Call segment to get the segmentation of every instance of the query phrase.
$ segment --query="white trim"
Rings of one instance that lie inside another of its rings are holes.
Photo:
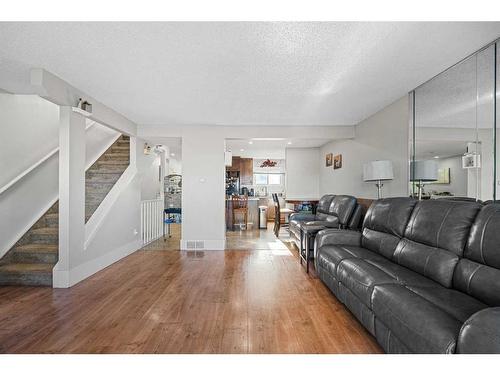
[[[0,189],[0,194],[4,193],[7,190],[18,182],[35,169],[53,156],[59,152],[59,147],[57,147],[49,152],[49,153],[36,162],[25,170],[15,177],[1,188]],[[97,122],[93,121],[89,124],[88,124],[85,129],[86,130],[93,126]],[[85,168],[88,169],[95,161]],[[119,138],[120,134],[115,140]],[[107,150],[108,146],[105,150]]]
[[[88,118],[114,129],[122,133],[133,136],[137,136],[137,125],[132,121],[116,111],[71,85],[67,82],[53,74],[41,68],[35,68],[30,70],[30,81],[33,94],[37,94],[43,98],[60,106],[75,106],[79,99],[85,100],[92,104],[92,112]]]
[[[71,107],[73,112],[77,113],[85,117],[89,117],[93,114],[90,112],[89,112],[77,107]]]
[[[102,157],[107,150],[122,136],[122,134],[118,134],[114,137],[113,137],[111,141],[104,147],[104,151],[102,151],[102,153],[98,153],[96,157],[88,163],[87,164],[85,168],[85,172],[86,171],[101,157]]]
[[[58,196],[49,201],[48,205],[43,207],[41,211],[37,213],[37,215],[15,236],[13,240],[2,249],[0,249],[0,259],[17,243],[44,214],[58,201]]]
[[[59,146],[51,151],[34,164],[29,167],[1,188],[0,189],[0,195],[14,185],[28,174],[53,156],[58,153],[59,149]]]
[[[84,263],[68,271],[59,271],[54,269],[53,274],[53,288],[68,288],[91,276],[116,262],[121,259],[133,253],[142,247],[142,241],[138,239],[100,257]]]
[[[86,250],[96,234],[114,204],[120,196],[121,194],[137,175],[137,169],[130,164],[103,200],[89,219],[89,220],[85,225],[85,235],[84,250]]]
[[[181,239],[180,242],[180,249],[184,251],[214,251],[225,250],[225,244],[226,240],[225,239],[217,240],[202,240],[198,239],[193,241],[203,241],[204,243],[204,248],[202,249],[188,249],[187,246],[187,242],[188,240]]]

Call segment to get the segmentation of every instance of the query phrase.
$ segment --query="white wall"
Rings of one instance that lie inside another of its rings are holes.
[[[22,95],[0,94],[0,187],[3,186],[58,146],[59,118],[59,107],[37,96],[29,95]]]
[[[320,171],[319,165],[320,153],[320,148],[287,148],[285,152],[286,174],[286,195],[287,199],[319,199]]]
[[[168,159],[168,174],[181,174],[182,176],[182,162],[179,160],[175,158],[172,158]]]
[[[409,127],[408,108],[408,97],[404,97],[393,103],[372,116],[356,125],[354,139],[335,141],[329,143],[321,147],[319,164],[320,172],[320,196],[328,193],[339,194],[348,194],[363,198],[377,198],[377,191],[373,183],[364,183],[362,176],[363,163],[375,160],[392,160],[394,168],[394,180],[384,182],[383,196],[408,196],[408,190],[408,131]],[[325,157],[327,153],[342,154],[343,164],[342,168],[335,170],[331,167],[325,167]]]
[[[187,241],[200,240],[205,241],[205,249],[212,250],[223,250],[225,246],[225,175],[224,152],[225,143],[223,134],[206,127],[195,129],[186,130],[182,138],[182,161],[183,179],[182,200],[183,218],[181,248],[187,249]]]
[[[138,142],[137,165],[139,177],[141,181],[141,200],[147,200],[159,198],[161,190],[160,189],[161,185],[159,179],[159,167],[161,162],[160,155],[153,152],[149,155],[145,155],[141,148],[144,144],[144,141],[139,139]]]

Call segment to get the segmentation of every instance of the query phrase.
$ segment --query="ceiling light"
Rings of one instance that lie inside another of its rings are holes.
[[[175,155],[175,153],[171,153],[170,156],[174,157]]]
[[[249,141],[248,144],[252,145],[253,143],[253,141]]]
[[[439,159],[439,156],[434,156],[435,159]]]
[[[292,142],[290,141],[286,144],[291,145],[292,145]]]
[[[243,152],[244,151],[243,147],[241,150],[240,148],[240,152]]]

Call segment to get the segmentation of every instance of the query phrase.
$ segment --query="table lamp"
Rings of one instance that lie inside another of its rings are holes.
[[[378,190],[378,199],[382,198],[382,188],[383,186],[382,181],[387,180],[391,180],[394,178],[392,161],[388,160],[377,160],[363,164],[363,178],[365,182],[369,182],[376,181],[376,186]]]
[[[423,191],[424,183],[427,182],[438,181],[438,163],[434,160],[421,160],[419,161],[412,161],[410,167],[410,180],[413,182],[418,181],[418,199],[421,200]]]

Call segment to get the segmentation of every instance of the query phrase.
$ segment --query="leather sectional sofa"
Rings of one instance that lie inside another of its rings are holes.
[[[364,219],[361,232],[335,229],[327,229],[318,233],[315,242],[315,260],[316,270],[320,278],[338,298],[376,338],[387,353],[500,353],[500,204],[483,205],[473,202],[442,200],[415,201],[409,198],[388,198],[376,201],[371,205]]]
[[[339,228],[358,229],[362,216],[362,207],[358,205],[355,197],[347,195],[325,195],[319,200],[315,214],[297,213],[290,215],[289,220],[289,227],[291,236],[298,248],[300,248],[301,234],[301,225],[311,225],[320,226],[326,228]],[[314,243],[313,237],[310,244],[310,249],[313,249]]]

